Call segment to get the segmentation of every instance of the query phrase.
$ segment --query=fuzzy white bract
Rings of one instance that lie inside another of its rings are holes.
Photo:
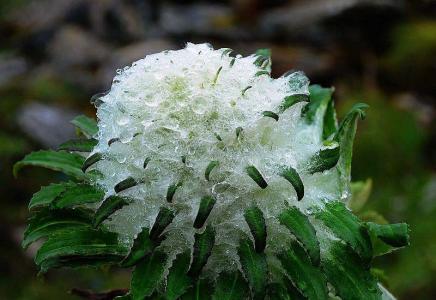
[[[142,227],[151,227],[161,206],[171,206],[178,213],[167,229],[168,236],[160,247],[172,256],[193,246],[195,230],[192,225],[202,197],[211,195],[217,201],[207,220],[216,229],[216,242],[206,269],[216,271],[237,267],[236,249],[240,232],[250,233],[243,217],[244,209],[255,204],[263,211],[267,225],[269,245],[279,248],[285,245],[288,234],[281,234],[287,230],[278,223],[277,215],[288,203],[309,214],[312,206],[322,205],[322,201],[337,200],[341,198],[337,168],[313,174],[301,171],[300,175],[305,187],[304,198],[299,202],[294,188],[279,173],[283,166],[290,166],[299,172],[307,163],[308,159],[323,147],[322,128],[319,120],[309,126],[300,115],[304,103],[298,103],[281,113],[278,120],[263,115],[264,111],[277,112],[286,96],[308,94],[308,79],[299,71],[273,80],[269,74],[269,60],[260,65],[256,63],[257,55],[231,57],[226,49],[215,50],[205,44],[188,44],[183,50],[168,51],[148,56],[119,71],[108,94],[101,98],[102,102],[98,107],[98,144],[93,151],[102,154],[104,159],[92,166],[104,175],[96,181],[106,192],[108,196],[114,194],[114,185],[130,177],[141,183],[118,194],[135,199],[131,204],[115,212],[106,224],[121,235],[126,243],[130,244]],[[263,190],[246,172],[246,166],[255,166],[269,185]],[[166,198],[169,186],[179,184],[170,204]],[[209,180],[205,179],[205,170],[211,161],[217,161],[218,165],[211,170]],[[149,163],[144,167],[145,159]]]

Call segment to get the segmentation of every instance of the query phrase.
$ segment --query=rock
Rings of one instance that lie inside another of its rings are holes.
[[[101,86],[101,82],[96,74],[97,70],[109,59],[111,52],[111,48],[107,45],[88,32],[76,26],[65,26],[57,32],[52,42],[48,47],[52,68],[62,77],[73,83],[83,87],[87,90],[93,90],[97,89]]]
[[[328,1],[320,0],[314,1],[302,1],[295,4],[277,8],[266,12],[259,21],[261,30],[268,36],[275,36],[279,34],[283,36],[297,37],[304,38],[305,35],[313,35],[312,38],[321,39],[323,29],[321,23],[329,19],[339,15],[345,11],[355,7],[363,6],[384,7],[389,7],[393,9],[398,9],[401,5],[400,1],[388,0],[332,0]],[[359,25],[365,26],[365,22]]]
[[[204,4],[182,5],[167,4],[162,6],[161,11],[160,26],[166,33],[173,35],[184,35],[193,34],[203,36],[211,36],[232,39],[246,38],[249,34],[242,27],[235,26],[234,21],[235,18],[233,10],[228,5],[214,4]]]
[[[70,122],[77,114],[77,113],[64,108],[51,106],[35,102],[26,105],[18,112],[17,121],[21,130],[34,140],[39,143],[44,147],[56,148],[60,144],[67,140],[75,137],[75,131],[74,127]]]
[[[20,57],[0,57],[0,87],[6,85],[12,80],[16,77],[25,73],[28,69],[28,65],[25,59]]]

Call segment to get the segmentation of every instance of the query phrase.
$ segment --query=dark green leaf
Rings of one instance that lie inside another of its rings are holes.
[[[266,244],[267,233],[265,219],[262,211],[256,206],[253,206],[245,210],[244,217],[250,229],[250,231],[254,239],[255,243],[255,248],[256,252],[260,253],[264,251]]]
[[[128,255],[121,263],[121,267],[130,267],[136,264],[136,263],[147,255],[151,253],[156,245],[150,238],[149,233],[149,228],[143,227],[141,231],[137,236],[134,241],[133,245]]]
[[[250,89],[251,88],[253,87],[251,86],[247,86],[247,87],[243,89],[241,93],[243,97],[245,95],[246,91]]]
[[[55,184],[51,184],[48,186],[42,187],[40,191],[36,192],[32,197],[29,204],[29,209],[35,208],[36,207],[49,205],[55,199],[63,192],[68,188],[74,183],[68,182],[63,182],[61,183]]]
[[[357,252],[360,257],[366,262],[370,261],[372,257],[372,249],[369,235],[365,227],[353,213],[347,209],[343,203],[335,201],[333,202],[326,203],[324,209],[316,212],[315,216],[323,222],[325,226],[329,227],[336,236],[351,246],[352,249]]]
[[[247,173],[258,185],[260,187],[263,189],[265,189],[268,185],[264,178],[263,177],[260,173],[255,166],[249,166],[245,168]]]
[[[254,63],[257,67],[265,69],[266,68],[270,66],[271,60],[271,50],[269,49],[258,49],[255,54],[257,57]]]
[[[299,201],[304,197],[304,186],[302,181],[299,175],[295,169],[291,167],[287,167],[282,170],[282,171],[280,175],[284,178],[289,182],[291,183],[295,190],[297,194],[297,197]]]
[[[102,159],[102,157],[103,157],[101,153],[94,153],[85,160],[81,167],[83,172],[85,172],[88,168]]]
[[[205,265],[210,255],[215,242],[215,231],[212,226],[208,225],[203,233],[196,233],[195,238],[192,263],[189,271],[189,275],[193,277],[197,277],[200,273],[202,269]]]
[[[325,171],[335,167],[340,157],[340,148],[337,144],[333,143],[333,144],[319,151],[309,159],[306,171],[312,174]]]
[[[116,196],[113,195],[104,200],[103,202],[97,210],[94,216],[93,226],[96,227],[98,226],[110,216],[115,212],[120,209],[124,206],[130,204],[132,200],[128,198],[124,197]]]
[[[129,177],[124,180],[120,182],[115,185],[114,190],[117,194],[118,193],[132,187],[137,185],[141,183],[132,177]]]
[[[267,75],[268,75],[269,77],[270,73],[269,71],[260,71],[256,72],[255,76],[258,77],[258,76]]]
[[[323,118],[320,120],[324,120],[324,115],[332,96],[333,90],[332,88],[323,88],[318,85],[310,85],[309,88],[309,94],[310,102],[303,108],[302,113],[302,117],[304,117],[307,123],[311,124],[315,122],[316,118]]]
[[[267,267],[266,258],[264,253],[257,253],[254,248],[251,241],[248,237],[243,237],[240,241],[238,249],[238,253],[244,274],[250,285],[251,290],[254,295],[254,299],[263,299],[266,291],[266,286],[268,282],[268,272]]]
[[[283,282],[282,284],[278,283],[273,283],[268,286],[268,294],[271,300],[303,300],[308,299],[301,294],[301,293],[288,278],[289,277],[283,277]]]
[[[371,222],[366,223],[370,233],[374,234],[381,240],[387,244],[394,247],[403,247],[409,245],[409,229],[407,224],[405,223],[391,224],[381,225]]]
[[[166,197],[167,201],[171,203],[173,199],[175,193],[178,188],[182,186],[182,182],[179,182],[175,184],[171,184],[168,188]]]
[[[264,111],[262,114],[263,116],[272,118],[276,121],[280,120],[279,119],[279,116],[275,113],[271,111]]]
[[[198,212],[194,222],[194,228],[198,228],[197,229],[201,228],[204,224],[209,215],[213,208],[216,202],[216,201],[213,197],[209,196],[204,196],[201,200]]]
[[[94,203],[102,201],[104,196],[104,191],[101,190],[94,186],[89,185],[85,184],[70,184],[66,190],[59,195],[52,202],[52,206],[55,208],[65,208],[88,203]]]
[[[381,299],[381,294],[377,286],[377,282],[372,276],[366,263],[362,262],[358,255],[348,246],[338,241],[331,246],[328,253],[322,262],[324,272],[329,281],[334,287],[338,296],[344,299],[358,300],[362,299],[369,300]]]
[[[43,150],[41,151],[33,152],[27,155],[20,161],[15,164],[13,170],[14,176],[16,177],[20,169],[21,169],[25,166],[35,166],[47,168],[53,170],[62,172],[70,176],[74,177],[78,179],[83,179],[85,176],[81,169],[85,159],[80,155],[62,151],[57,152],[48,150]]]
[[[307,216],[302,213],[297,207],[290,207],[282,212],[279,217],[280,223],[288,228],[291,232],[302,244],[306,250],[314,265],[318,265],[320,261],[320,246],[317,238],[315,229],[309,220]]]
[[[74,267],[86,265],[93,265],[93,266],[110,263],[118,263],[126,253],[125,247],[119,244],[117,234],[110,232],[100,230],[84,229],[76,229],[72,230],[67,230],[51,235],[38,251],[35,257],[36,264],[40,266],[41,272],[45,273],[48,269],[66,266]]]
[[[108,141],[108,146],[111,146],[113,143],[118,142],[121,140],[118,138],[113,138]]]
[[[309,101],[309,96],[305,94],[296,94],[292,95],[285,97],[281,104],[279,108],[279,111],[282,113],[290,107],[297,103],[301,102],[305,102]]]
[[[195,281],[194,280],[193,286],[190,288],[188,290],[181,298],[183,300],[207,300],[212,299],[211,297],[212,285],[208,280],[204,279],[199,279]]]
[[[236,300],[247,299],[249,294],[249,290],[246,282],[239,271],[236,271],[232,273],[221,273],[217,278],[214,292],[211,299],[218,300]]]
[[[173,212],[169,209],[165,207],[161,207],[157,216],[154,224],[150,232],[150,238],[153,240],[159,240],[159,237],[166,228],[173,220],[175,216]]]
[[[321,272],[319,268],[314,266],[304,249],[300,246],[298,242],[293,241],[287,251],[279,254],[278,257],[284,269],[295,285],[298,290],[309,299],[328,299],[327,283],[324,276]]]
[[[192,280],[187,274],[189,268],[190,262],[191,257],[189,251],[184,253],[178,254],[173,262],[168,274],[166,282],[165,299],[170,300],[175,300],[180,298],[189,288],[192,284]]]
[[[72,120],[71,123],[81,130],[80,131],[87,137],[90,138],[96,135],[98,131],[98,129],[97,124],[95,120],[90,118],[83,115],[79,115]]]
[[[131,285],[131,292],[133,300],[142,300],[146,297],[150,296],[154,291],[161,280],[164,274],[167,257],[165,253],[158,251],[156,251],[138,263],[135,268],[132,274]]]
[[[210,174],[214,168],[218,166],[219,164],[219,162],[217,161],[211,161],[206,168],[205,173],[205,177],[208,182],[210,179]]]
[[[58,150],[72,151],[83,152],[91,152],[97,144],[99,142],[95,139],[92,138],[88,139],[74,139],[66,142],[62,144],[58,147]]]
[[[22,246],[25,248],[32,243],[41,238],[45,238],[63,230],[69,230],[77,228],[82,228],[91,227],[92,216],[90,212],[88,211],[76,209],[77,210],[53,210],[46,209],[37,213],[36,215],[29,219],[28,226],[25,231]]]
[[[326,140],[336,133],[337,129],[337,123],[336,112],[334,106],[334,101],[332,100],[328,102],[328,103],[324,117],[323,124],[323,139]]]
[[[339,128],[335,136],[335,140],[340,144],[340,156],[339,169],[343,176],[348,182],[350,177],[351,171],[352,151],[353,147],[353,143],[356,131],[358,118],[365,119],[365,109],[368,108],[368,104],[360,103],[355,104],[342,121],[339,126]]]
[[[143,166],[144,170],[146,168],[148,164],[151,160],[150,156],[149,158],[148,156],[144,161]]]
[[[242,127],[237,127],[235,131],[236,132],[236,136],[238,139],[241,133],[242,133],[243,129]]]

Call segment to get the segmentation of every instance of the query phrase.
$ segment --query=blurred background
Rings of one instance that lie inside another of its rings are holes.
[[[12,177],[11,165],[30,151],[42,148],[53,148],[76,134],[68,121],[78,113],[94,115],[94,108],[89,102],[91,95],[107,90],[117,69],[151,53],[183,47],[186,42],[210,42],[215,48],[229,47],[242,54],[251,54],[258,48],[271,48],[273,61],[273,76],[277,77],[290,69],[303,70],[313,83],[336,87],[335,99],[340,118],[356,101],[369,103],[367,119],[359,124],[353,160],[353,180],[372,180],[372,192],[360,215],[366,219],[384,218],[390,222],[408,222],[411,227],[411,246],[375,261],[377,277],[400,299],[436,299],[436,75],[436,0],[314,0],[219,0],[215,1],[103,0],[0,0],[0,274],[0,299],[78,299],[68,291],[73,287],[98,291],[129,287],[129,275],[115,269],[99,270],[58,270],[39,278],[32,259],[35,249],[21,250],[20,243],[27,216],[27,203],[31,195],[51,180],[60,180],[60,175],[37,169],[25,169],[17,180]]]

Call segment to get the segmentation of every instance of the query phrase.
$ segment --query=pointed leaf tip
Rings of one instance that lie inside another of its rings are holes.
[[[268,185],[267,183],[261,174],[256,167],[251,165],[251,166],[246,167],[246,171],[248,175],[251,179],[257,183],[260,188],[265,189]]]
[[[200,229],[199,228],[203,227],[203,226],[211,212],[216,202],[216,201],[213,197],[209,196],[204,196],[201,200],[197,215],[194,222],[194,228]]]
[[[300,201],[304,196],[304,186],[302,181],[298,173],[294,168],[290,167],[286,167],[281,171],[280,175],[288,181],[294,188],[296,192],[298,201]]]
[[[250,230],[255,242],[255,248],[256,252],[260,253],[264,251],[266,244],[267,233],[265,219],[262,211],[256,206],[253,206],[245,210],[244,215],[245,220],[249,226]]]

